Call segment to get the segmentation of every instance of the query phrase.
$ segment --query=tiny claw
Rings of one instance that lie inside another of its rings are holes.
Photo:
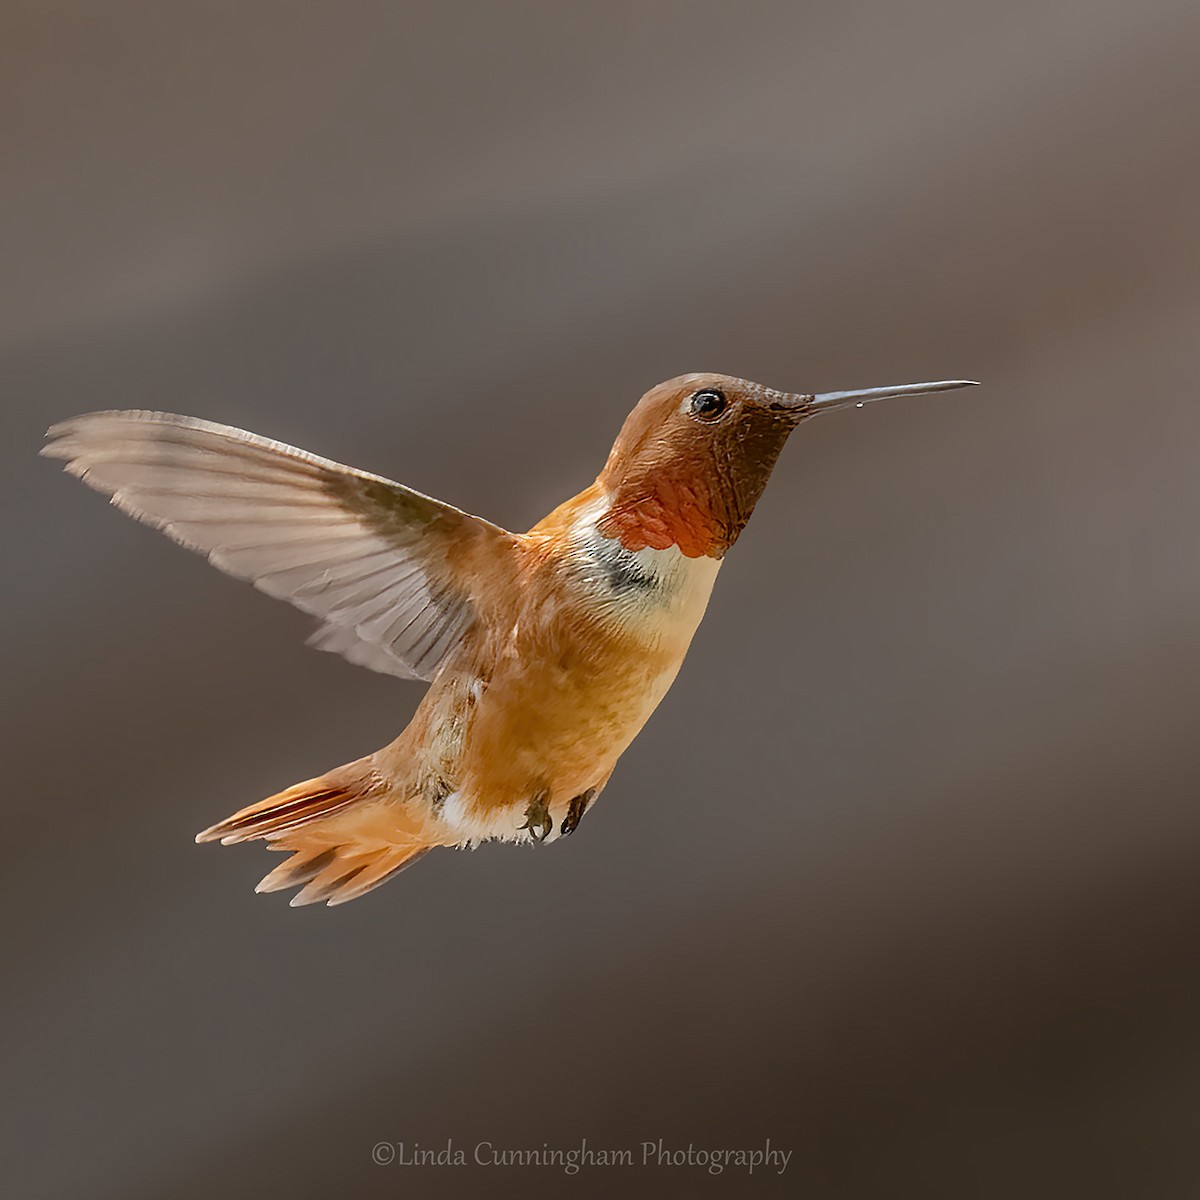
[[[578,826],[590,803],[596,794],[596,789],[592,788],[572,799],[569,804],[567,813],[561,825],[561,836],[569,836]]]
[[[543,842],[553,829],[553,821],[548,809],[546,793],[540,793],[525,811],[526,822],[517,828],[521,830],[528,830],[534,841]]]

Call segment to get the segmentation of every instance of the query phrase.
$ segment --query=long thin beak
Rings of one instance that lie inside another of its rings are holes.
[[[861,407],[867,403],[903,396],[915,395],[952,390],[977,385],[977,381],[963,380],[952,380],[892,386],[861,390],[832,392],[793,397],[794,404],[788,406],[803,410],[805,415],[812,415],[836,410],[851,406]]]

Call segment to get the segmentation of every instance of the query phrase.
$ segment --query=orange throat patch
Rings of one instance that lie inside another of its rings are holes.
[[[661,550],[676,546],[686,558],[706,556],[720,558],[736,536],[729,523],[714,512],[710,497],[703,489],[686,486],[664,475],[646,483],[634,493],[614,496],[608,511],[597,521],[597,529],[603,536],[617,539],[627,551],[636,552],[646,548]]]

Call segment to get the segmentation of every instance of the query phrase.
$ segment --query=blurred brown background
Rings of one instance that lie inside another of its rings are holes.
[[[789,1194],[816,1197],[1195,1196],[1200,1185],[1200,753],[1195,725],[1200,694],[1200,402],[1200,10],[1193,0],[735,4],[39,3],[5,5],[0,40],[2,136],[0,350],[5,557],[4,1193],[16,1197]],[[575,840],[553,848],[438,855],[360,904],[299,911],[250,891],[269,863],[260,849],[195,848],[192,833],[249,800],[383,744],[401,728],[421,691],[302,648],[308,622],[124,518],[34,454],[48,422],[92,408],[163,408],[230,422],[389,475],[519,529],[592,478],[629,406],[655,381],[711,369],[805,391],[970,375],[986,387],[825,418],[798,433],[722,579],[682,676]],[[566,1148],[593,1147],[782,1145],[794,1153],[783,1178],[681,1169],[422,1169],[372,1165],[376,1142]]]

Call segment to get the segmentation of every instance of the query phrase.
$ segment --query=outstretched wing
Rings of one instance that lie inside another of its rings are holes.
[[[88,414],[52,426],[42,454],[66,461],[66,470],[110,497],[114,505],[206,556],[215,566],[322,619],[311,643],[371,669],[403,677],[430,679],[473,622],[472,581],[480,572],[506,574],[517,538],[492,524],[395,483],[228,426],[170,414],[118,410]]]

